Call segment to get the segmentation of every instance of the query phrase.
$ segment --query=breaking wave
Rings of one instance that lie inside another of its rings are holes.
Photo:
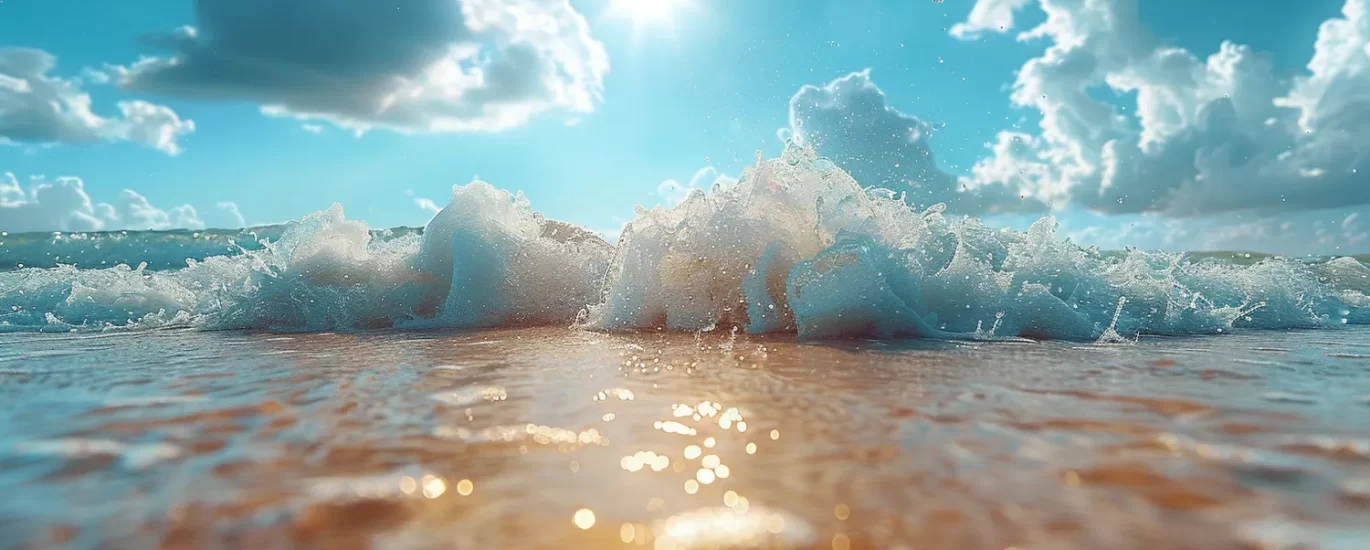
[[[451,202],[421,231],[372,231],[362,222],[347,219],[338,205],[294,223],[248,232],[178,232],[0,237],[0,256],[11,269],[0,273],[0,331],[121,330],[170,326],[289,331],[571,324],[597,330],[673,329],[699,331],[731,326],[751,333],[793,332],[810,339],[850,337],[1026,338],[1120,341],[1142,334],[1178,335],[1223,333],[1236,329],[1287,329],[1370,323],[1370,269],[1352,257],[1310,262],[1272,258],[1246,265],[1176,254],[1133,250],[1108,254],[1057,238],[1055,221],[1046,217],[1024,232],[992,228],[977,219],[947,216],[940,205],[914,210],[890,190],[862,187],[833,163],[793,145],[779,159],[759,160],[735,184],[694,192],[676,208],[640,209],[614,246],[582,228],[544,218],[522,197],[478,181],[454,188]]]

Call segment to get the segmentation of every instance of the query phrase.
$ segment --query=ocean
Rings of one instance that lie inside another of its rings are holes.
[[[1062,239],[1049,218],[1021,233],[950,215],[939,205],[915,209],[887,190],[867,189],[809,150],[791,150],[747,170],[735,185],[696,192],[675,208],[641,209],[614,244],[589,231],[542,217],[524,197],[478,182],[454,188],[452,202],[423,229],[374,230],[334,207],[292,223],[252,230],[0,235],[0,547],[629,548],[1195,548],[1365,548],[1370,542],[1370,330],[1370,270],[1361,259],[1095,250]]]
[[[1363,328],[1147,338],[1125,345],[937,340],[799,342],[793,336],[671,332],[606,333],[546,327],[518,329],[279,333],[175,329],[101,334],[0,334],[0,546],[87,548],[863,548],[1361,549],[1370,538],[1364,519],[1370,500],[1370,330]]]

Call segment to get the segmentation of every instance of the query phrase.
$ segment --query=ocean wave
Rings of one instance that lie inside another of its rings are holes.
[[[1352,257],[1310,262],[1270,258],[1246,264],[1140,250],[1106,253],[1059,239],[1054,220],[1044,217],[1025,232],[991,228],[978,219],[946,216],[941,205],[916,210],[889,190],[862,187],[841,169],[806,148],[790,145],[779,159],[760,159],[732,185],[695,191],[676,208],[640,209],[614,246],[582,228],[543,218],[524,198],[479,181],[454,188],[452,200],[422,231],[378,232],[345,217],[339,205],[264,233],[149,233],[130,238],[64,236],[68,249],[49,248],[52,267],[27,266],[0,273],[0,331],[122,330],[170,326],[287,331],[573,324],[595,330],[673,329],[698,331],[732,327],[754,333],[793,332],[810,339],[857,337],[1019,338],[1124,341],[1142,334],[1217,334],[1239,329],[1308,328],[1370,323],[1370,269]],[[141,254],[145,260],[95,267]],[[31,243],[22,253],[39,257]]]
[[[61,266],[72,266],[80,268],[106,268],[123,264],[133,266],[145,264],[144,271],[163,271],[185,268],[188,260],[202,261],[213,256],[234,256],[264,248],[264,241],[275,241],[298,222],[291,222],[240,229],[160,230],[94,232],[68,232],[0,233],[0,272],[29,268],[53,268]],[[373,241],[384,241],[421,232],[421,228],[398,227],[371,231]]]

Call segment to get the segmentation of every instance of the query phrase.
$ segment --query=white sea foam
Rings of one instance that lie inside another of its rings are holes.
[[[364,222],[346,219],[340,206],[312,214],[287,229],[279,240],[236,255],[187,260],[182,270],[156,271],[123,265],[105,269],[27,268],[0,274],[0,330],[39,330],[106,329],[191,325],[209,329],[321,330],[437,326],[471,327],[516,324],[569,323],[580,309],[594,300],[614,248],[589,232],[563,223],[545,220],[530,209],[525,199],[479,181],[455,188],[452,202],[422,233],[378,242]]]
[[[1113,256],[1057,239],[1054,219],[1042,219],[1025,232],[992,229],[977,219],[955,219],[944,215],[942,205],[916,211],[885,189],[865,189],[832,164],[799,147],[789,147],[781,159],[761,161],[746,171],[735,186],[694,193],[678,208],[643,211],[623,231],[603,302],[590,308],[589,326],[602,329],[663,327],[696,330],[719,324],[741,326],[754,333],[796,329],[802,337],[1007,337],[1095,339],[1108,335],[1222,333],[1238,327],[1263,328],[1311,327],[1367,322],[1367,268],[1349,257],[1314,266],[1283,260],[1270,260],[1248,267],[1214,262],[1186,263],[1181,255],[1130,250]]]
[[[36,455],[59,456],[71,458],[81,458],[93,456],[111,456],[118,457],[126,467],[137,470],[143,470],[160,462],[180,457],[183,451],[180,447],[167,443],[129,444],[111,440],[79,438],[63,438],[59,439],[20,441],[13,449],[19,453]]]
[[[991,228],[977,219],[946,216],[941,205],[915,209],[886,189],[864,188],[836,166],[806,149],[791,145],[779,159],[759,160],[733,185],[695,191],[677,208],[640,209],[614,247],[581,228],[543,218],[522,198],[478,181],[454,188],[452,200],[421,232],[381,239],[362,222],[346,219],[340,206],[310,215],[259,246],[236,248],[235,254],[189,259],[180,270],[121,266],[93,269],[64,266],[0,271],[0,330],[114,330],[168,326],[295,331],[382,328],[469,327],[575,323],[596,330],[741,328],[753,333],[797,332],[804,338],[854,337],[1029,338],[1129,341],[1139,334],[1217,334],[1245,328],[1272,329],[1370,323],[1370,269],[1350,257],[1319,263],[1273,259],[1246,266],[1212,260],[1188,261],[1183,255],[1132,250],[1107,254],[1057,238],[1055,221],[1046,217],[1024,232]],[[167,254],[185,254],[181,245]]]

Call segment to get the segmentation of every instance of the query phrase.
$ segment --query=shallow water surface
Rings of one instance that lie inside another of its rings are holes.
[[[1359,328],[1177,339],[1147,338],[1129,345],[938,341],[801,344],[791,338],[669,333],[612,334],[544,328],[471,332],[393,332],[289,335],[175,330],[93,335],[0,335],[0,528],[0,547],[323,548],[961,548],[966,549],[1365,548],[1370,542],[1370,330]]]

